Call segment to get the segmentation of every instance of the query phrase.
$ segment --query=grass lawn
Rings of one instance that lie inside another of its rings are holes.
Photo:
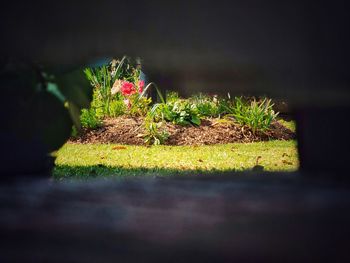
[[[296,122],[293,120],[288,121],[280,118],[278,119],[279,123],[280,123],[287,128],[293,131],[294,132],[296,132]]]
[[[156,175],[161,176],[194,174],[199,175],[217,172],[240,171],[253,168],[257,164],[263,166],[265,171],[293,171],[297,170],[299,165],[298,160],[296,141],[269,141],[256,143],[242,144],[243,143],[205,146],[154,146],[150,147],[142,146],[126,146],[110,144],[78,144],[66,143],[57,153],[56,166],[54,170],[54,177],[58,179],[69,178],[88,178],[100,176],[152,176]]]

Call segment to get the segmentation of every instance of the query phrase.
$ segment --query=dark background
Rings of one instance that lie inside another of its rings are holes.
[[[344,1],[164,1],[4,1],[0,9],[0,85],[2,113],[0,168],[0,228],[2,235],[0,259],[11,262],[109,262],[117,260],[176,261],[284,261],[312,261],[339,262],[348,260],[349,228],[349,119],[349,4]],[[150,79],[164,89],[177,89],[184,94],[200,91],[254,95],[264,94],[288,102],[297,121],[298,143],[301,165],[300,171],[292,175],[245,173],[238,179],[236,174],[220,179],[216,178],[156,179],[150,182],[142,180],[94,184],[52,184],[45,179],[28,181],[28,177],[49,178],[53,160],[46,154],[62,145],[69,136],[72,123],[66,110],[53,96],[44,91],[45,81],[40,73],[44,70],[56,76],[63,94],[81,108],[88,103],[89,93],[85,93],[80,68],[98,59],[108,57],[120,57],[125,54],[142,57],[144,68]]]

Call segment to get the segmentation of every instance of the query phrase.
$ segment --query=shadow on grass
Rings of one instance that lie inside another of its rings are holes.
[[[53,177],[58,180],[65,179],[80,179],[107,178],[141,177],[206,177],[217,176],[217,175],[226,177],[227,176],[246,174],[258,175],[259,174],[275,174],[276,172],[268,172],[263,170],[263,167],[254,167],[253,169],[240,171],[236,170],[221,170],[217,169],[207,170],[184,170],[164,168],[146,168],[142,167],[138,168],[128,168],[120,166],[107,166],[100,164],[101,165],[83,166],[56,165],[53,172]],[[280,174],[292,174],[296,172],[278,172]]]

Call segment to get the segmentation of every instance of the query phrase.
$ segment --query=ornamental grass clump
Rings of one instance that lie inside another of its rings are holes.
[[[274,105],[270,99],[265,98],[259,101],[254,98],[250,103],[242,99],[242,97],[235,97],[232,106],[228,109],[230,113],[229,115],[233,116],[238,123],[242,125],[246,125],[251,128],[254,134],[258,131],[262,131],[263,132],[269,129],[272,122],[275,120],[279,113],[275,113],[273,109],[273,105]]]
[[[103,65],[103,66],[95,68],[88,68],[84,70],[84,72],[87,78],[90,82],[90,83],[97,92],[96,96],[97,94],[98,99],[102,101],[103,105],[103,110],[106,115],[109,115],[109,105],[111,98],[110,88],[112,84],[112,77],[107,66]]]

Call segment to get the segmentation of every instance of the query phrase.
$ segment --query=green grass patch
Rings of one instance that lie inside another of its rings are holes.
[[[140,146],[125,146],[110,144],[78,144],[66,143],[57,153],[56,166],[54,170],[54,177],[58,179],[69,178],[90,178],[104,176],[108,177],[133,176],[158,176],[179,175],[196,174],[200,175],[220,172],[239,171],[251,169],[257,164],[263,166],[265,171],[294,171],[298,169],[299,164],[298,159],[296,141],[269,141],[267,142],[262,142],[243,144],[242,143],[204,146],[154,146],[150,147]]]
[[[294,132],[296,132],[296,122],[293,120],[288,121],[283,119],[278,119],[278,122],[282,124],[285,127],[289,129]]]

